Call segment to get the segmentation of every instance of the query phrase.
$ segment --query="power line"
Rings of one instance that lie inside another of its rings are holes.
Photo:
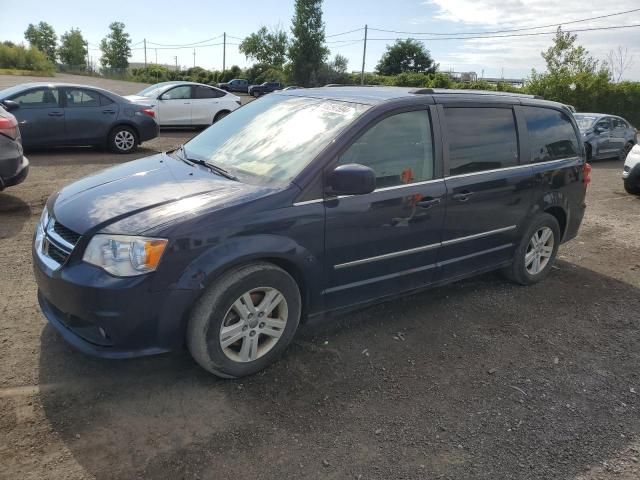
[[[388,33],[394,33],[412,35],[427,35],[440,36],[463,35],[478,35],[502,33],[517,32],[542,28],[546,28],[561,25],[567,25],[617,16],[640,11],[640,8],[610,14],[587,18],[565,22],[558,22],[551,24],[513,29],[476,32],[450,32],[446,33],[438,32],[413,32],[379,29],[371,27],[368,29],[370,30]]]
[[[550,31],[548,32],[537,32],[501,35],[464,36],[462,37],[446,37],[424,38],[419,38],[414,40],[427,41],[463,40],[478,39],[505,38],[522,37],[549,35],[555,35],[557,31]],[[629,25],[613,26],[566,30],[566,32],[575,33],[595,31],[612,30],[640,27],[640,24],[631,24]],[[399,40],[403,38],[394,37],[396,38],[370,38],[367,40],[378,41],[390,41]],[[410,38],[404,38],[405,40]]]
[[[339,36],[348,34],[364,30],[365,29],[361,27],[356,29],[344,32],[334,34],[330,35],[326,35],[325,38],[329,38]]]
[[[205,40],[183,44],[163,44],[150,41],[147,41],[147,43],[155,46],[164,47],[191,47],[196,46],[199,44],[205,43],[223,37],[224,33],[215,37],[209,38]]]
[[[361,40],[354,41],[350,43],[339,45],[337,45],[331,46],[331,49],[340,49],[338,48],[348,47],[363,42],[362,38]]]

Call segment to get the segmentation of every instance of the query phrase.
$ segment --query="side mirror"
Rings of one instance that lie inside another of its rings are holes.
[[[329,188],[329,193],[337,195],[360,195],[370,193],[376,189],[376,175],[372,169],[360,164],[345,164],[337,167],[329,174],[327,184]]]
[[[3,100],[2,103],[4,107],[7,111],[11,111],[20,108],[20,104],[14,101],[10,100]]]

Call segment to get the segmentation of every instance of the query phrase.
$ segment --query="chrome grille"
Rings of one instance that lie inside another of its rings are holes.
[[[52,218],[48,217],[45,225],[41,225],[44,232],[44,236],[39,254],[40,258],[52,269],[57,269],[66,262],[76,245],[81,235],[69,229]]]
[[[63,239],[70,244],[74,246],[76,245],[80,237],[80,235],[59,223],[54,221],[53,227],[53,231]]]

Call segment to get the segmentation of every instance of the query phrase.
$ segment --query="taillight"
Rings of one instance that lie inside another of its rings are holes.
[[[155,112],[151,109],[148,108],[146,109],[141,110],[141,112],[153,118],[155,118]]]
[[[585,187],[586,188],[589,184],[591,181],[591,174],[592,168],[590,164],[585,162],[584,166],[583,167],[583,183]]]
[[[16,119],[13,117],[6,118],[4,117],[0,117],[0,134],[3,134],[13,139],[16,139],[18,131],[17,124],[18,126]]]

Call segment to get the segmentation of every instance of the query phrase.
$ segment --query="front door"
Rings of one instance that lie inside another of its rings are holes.
[[[37,87],[26,91],[9,98],[21,106],[11,112],[17,119],[21,133],[23,144],[27,147],[45,145],[63,144],[65,123],[64,111],[60,103],[59,92],[57,88],[43,87]]]
[[[371,167],[376,174],[377,187],[374,193],[325,199],[326,223],[325,241],[326,257],[326,271],[325,306],[330,309],[352,305],[419,287],[430,282],[435,267],[445,209],[445,186],[441,174],[440,161],[435,159],[434,137],[429,111],[424,107],[419,110],[397,112],[380,120],[357,139],[339,158],[335,165],[356,163]]]
[[[533,187],[533,169],[526,160],[520,164],[517,132],[514,111],[510,104],[481,107],[445,108],[441,119],[445,140],[445,164],[448,163],[447,188],[447,211],[439,263],[439,280],[453,280],[510,260],[517,241],[517,229],[526,215],[531,203]]]
[[[187,126],[191,125],[192,98],[192,87],[189,85],[183,85],[172,88],[160,96],[157,107],[159,123],[164,126]]]

